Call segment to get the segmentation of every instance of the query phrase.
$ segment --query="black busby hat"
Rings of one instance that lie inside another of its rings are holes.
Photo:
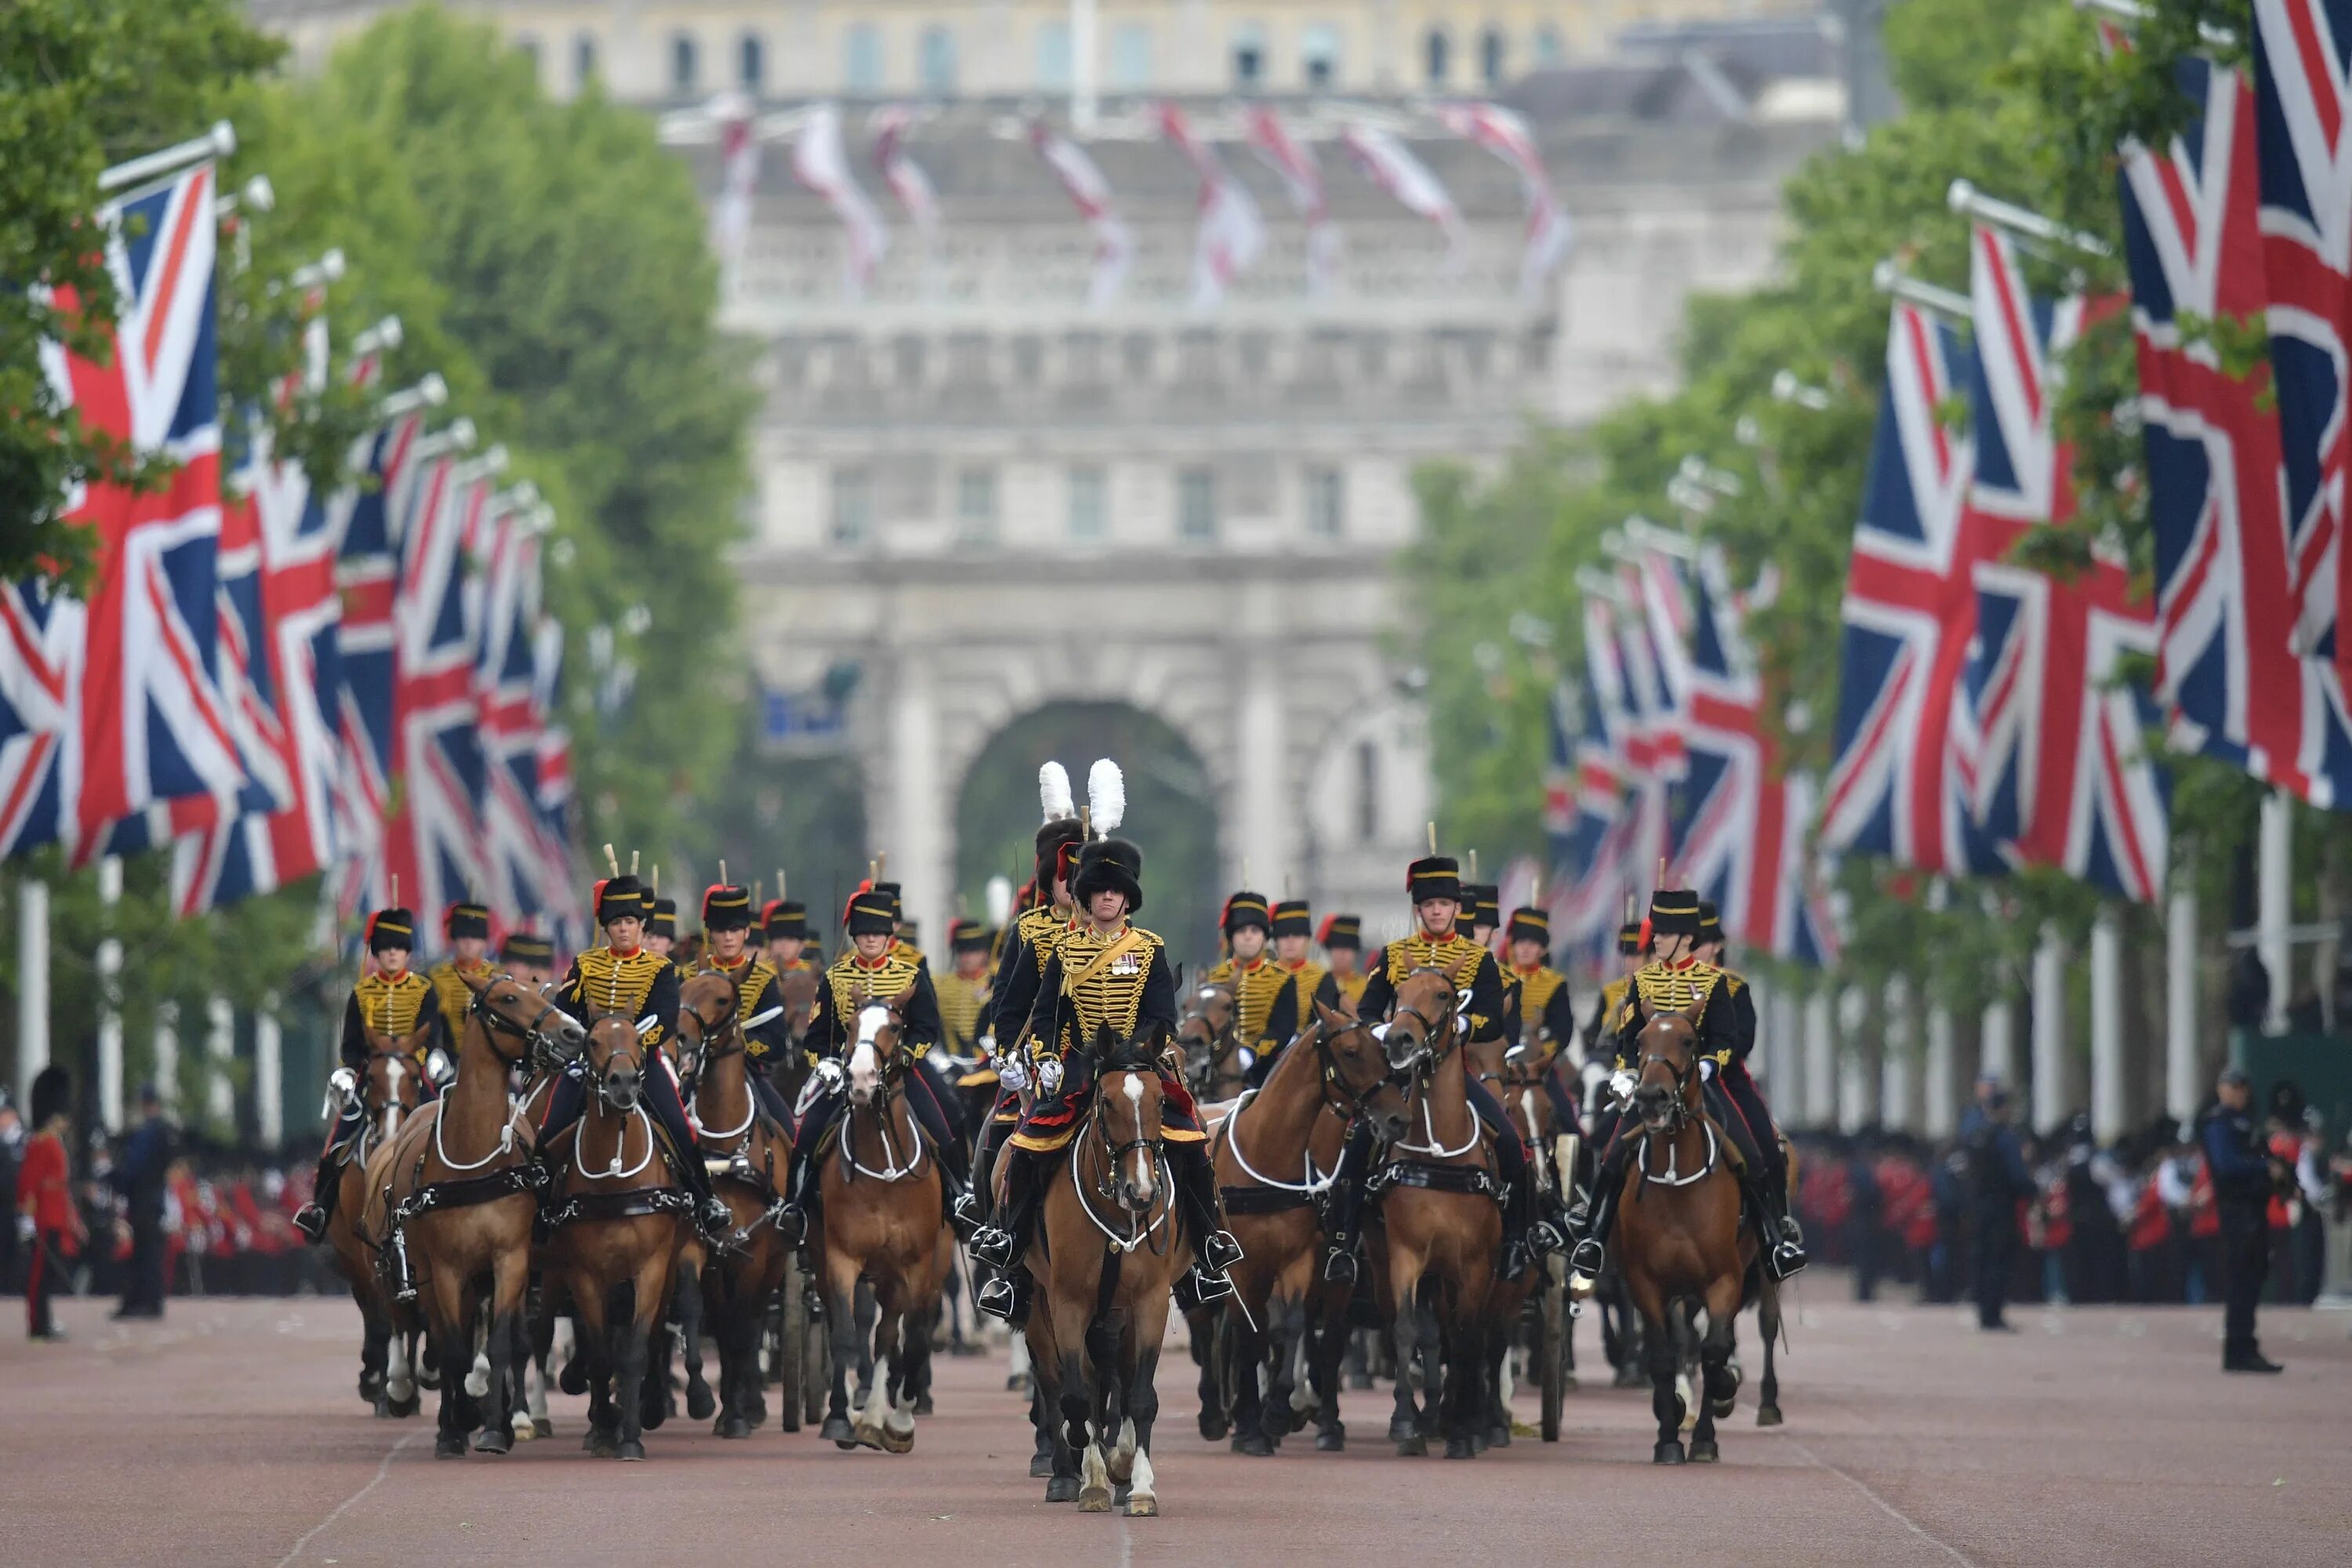
[[[1621,955],[1636,955],[1642,952],[1643,942],[1642,921],[1623,923],[1619,929],[1617,938],[1617,950]]]
[[[851,937],[867,934],[895,934],[897,928],[896,912],[889,898],[868,884],[862,884],[845,907],[842,922]]]
[[[1327,952],[1336,949],[1361,950],[1361,921],[1360,916],[1348,913],[1336,913],[1325,918],[1317,941]]]
[[[1719,910],[1715,901],[1703,900],[1699,902],[1699,941],[1706,942],[1722,942],[1726,940],[1720,920]]]
[[[1650,905],[1649,924],[1653,937],[1666,935],[1697,936],[1701,931],[1700,902],[1696,894],[1692,890],[1662,889],[1654,892]]]
[[[646,929],[648,934],[675,937],[677,924],[677,907],[675,900],[667,898],[651,899]]]
[[[1117,890],[1126,894],[1129,913],[1132,915],[1143,907],[1143,891],[1140,881],[1142,854],[1139,846],[1121,838],[1101,838],[1087,843],[1079,849],[1070,879],[1071,895],[1082,903],[1098,891]]]
[[[985,952],[989,947],[989,932],[979,921],[960,918],[950,922],[950,944],[951,952],[957,953],[975,952]]]
[[[31,1125],[36,1131],[57,1115],[69,1111],[71,1097],[70,1079],[63,1066],[53,1063],[43,1068],[36,1076],[31,1086],[29,1109]]]
[[[489,911],[485,905],[470,901],[459,901],[450,905],[445,912],[445,935],[451,940],[472,938],[486,939],[489,936]]]
[[[1235,891],[1226,901],[1221,914],[1220,930],[1228,934],[1244,928],[1252,927],[1270,932],[1272,929],[1270,906],[1263,895],[1251,891]]]
[[[875,881],[870,884],[871,891],[886,899],[889,904],[894,921],[904,921],[904,907],[901,884],[896,881]]]
[[[594,890],[595,919],[600,925],[623,918],[644,919],[647,913],[648,894],[635,875],[621,874],[598,881]]]
[[[1414,860],[1408,868],[1407,889],[1410,900],[1416,905],[1426,900],[1441,899],[1459,901],[1463,895],[1458,861],[1451,857],[1433,855]]]
[[[365,943],[369,952],[373,952],[393,949],[414,951],[415,921],[413,913],[404,908],[392,907],[377,910],[370,916],[365,930]]]
[[[1313,929],[1310,904],[1304,900],[1286,900],[1275,904],[1272,912],[1272,934],[1276,936],[1310,936]]]
[[[1476,923],[1490,926],[1502,923],[1498,884],[1482,883],[1465,888],[1464,903],[1474,913]]]
[[[1455,934],[1466,939],[1473,935],[1480,921],[1475,888],[1465,888],[1464,900],[1458,905],[1454,923]]]
[[[1550,939],[1548,910],[1537,906],[1522,906],[1512,910],[1508,930],[1509,939],[1515,942],[1523,940],[1537,942],[1549,946]]]
[[[722,883],[710,886],[706,889],[701,907],[701,921],[706,931],[747,930],[751,924],[751,895],[749,889],[740,886]]]
[[[764,935],[770,940],[808,940],[808,932],[805,905],[801,900],[775,900],[768,902],[763,908],[761,924]]]
[[[500,952],[500,962],[509,965],[520,964],[539,968],[551,968],[554,959],[554,944],[549,937],[535,932],[517,931],[507,936]]]

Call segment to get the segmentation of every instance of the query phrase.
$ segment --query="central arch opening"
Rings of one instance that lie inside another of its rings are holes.
[[[1219,855],[1215,792],[1200,757],[1175,729],[1153,714],[1120,702],[1056,702],[1015,718],[990,739],[966,773],[957,804],[956,884],[962,905],[976,917],[985,910],[985,886],[992,877],[1004,875],[1017,887],[1030,876],[1039,820],[1037,771],[1050,758],[1068,769],[1077,804],[1085,805],[1087,773],[1096,759],[1108,756],[1124,772],[1129,809],[1118,834],[1143,849],[1145,905],[1138,922],[1164,938],[1173,960],[1192,963],[1215,950]]]

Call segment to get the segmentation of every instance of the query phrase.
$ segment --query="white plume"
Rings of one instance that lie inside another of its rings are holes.
[[[1007,877],[997,875],[990,879],[985,887],[985,899],[989,923],[993,927],[1003,927],[1012,917],[1013,900],[1013,889]]]
[[[1098,834],[1107,836],[1118,828],[1123,821],[1127,805],[1123,775],[1117,763],[1105,757],[1094,763],[1088,775],[1089,815],[1092,829]]]
[[[1038,775],[1043,822],[1049,823],[1075,816],[1075,805],[1071,784],[1066,770],[1058,761],[1048,761],[1041,766]]]

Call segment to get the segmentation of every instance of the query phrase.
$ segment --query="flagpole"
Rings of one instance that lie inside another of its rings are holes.
[[[167,177],[192,164],[217,157],[226,158],[234,153],[238,142],[232,124],[225,120],[216,121],[205,134],[108,168],[99,175],[98,190],[110,194]]]
[[[119,856],[105,856],[99,862],[97,879],[102,912],[103,933],[94,954],[99,993],[96,1029],[96,1068],[101,1121],[108,1131],[120,1131],[125,1124],[123,1036],[120,1007],[120,976],[124,951],[114,928],[122,890],[122,862]]]
[[[1070,117],[1074,133],[1081,137],[1090,136],[1096,127],[1098,107],[1095,68],[1097,10],[1097,0],[1070,0],[1071,85]]]
[[[50,888],[45,881],[28,878],[16,885],[17,938],[17,1030],[18,1103],[29,1109],[34,1080],[50,1063],[49,987]]]

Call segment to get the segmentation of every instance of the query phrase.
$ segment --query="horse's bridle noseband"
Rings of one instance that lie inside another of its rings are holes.
[[[1693,1112],[1689,1101],[1691,1085],[1698,1071],[1699,1057],[1695,1037],[1691,1042],[1688,1058],[1679,1068],[1668,1058],[1654,1051],[1644,1051],[1639,1058],[1637,1072],[1654,1063],[1666,1068],[1674,1076],[1675,1091],[1668,1119],[1664,1129],[1668,1133],[1677,1132]]]
[[[491,992],[501,980],[520,985],[509,973],[499,972],[474,995],[469,1009],[482,1020],[487,1033],[495,1037],[501,1036],[523,1041],[525,1050],[511,1061],[527,1055],[542,1069],[553,1071],[568,1067],[580,1052],[564,1050],[556,1037],[542,1027],[550,1015],[562,1012],[543,990],[538,993],[541,1005],[528,1023],[518,1023],[499,1011],[488,1000]]]

